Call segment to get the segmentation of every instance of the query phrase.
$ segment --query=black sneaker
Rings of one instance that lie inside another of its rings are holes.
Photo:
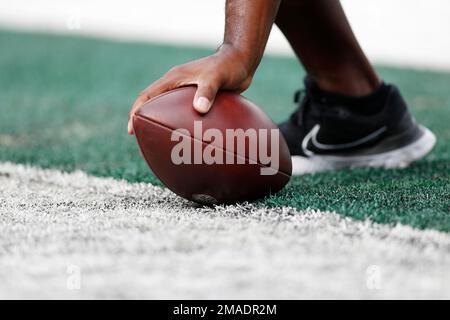
[[[300,104],[298,110],[292,114],[289,120],[279,125],[280,129],[286,140],[292,156],[293,168],[293,175],[348,168],[373,167],[396,168],[408,166],[411,162],[421,159],[431,151],[436,142],[436,137],[430,130],[416,123],[398,89],[392,85],[383,84],[370,96],[359,98],[347,97],[322,91],[313,81],[307,78],[305,82],[305,89],[296,93],[296,101]]]

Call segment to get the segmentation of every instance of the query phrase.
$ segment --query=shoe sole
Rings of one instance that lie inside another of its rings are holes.
[[[436,136],[428,129],[422,126],[419,126],[423,133],[421,137],[415,141],[405,146],[395,150],[370,156],[326,156],[314,155],[310,157],[292,156],[292,164],[293,166],[292,175],[301,175],[309,173],[313,173],[326,171],[359,168],[404,168],[410,165],[411,163],[420,159],[427,155],[433,148],[436,143]]]

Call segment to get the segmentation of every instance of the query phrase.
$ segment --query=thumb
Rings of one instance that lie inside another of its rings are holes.
[[[199,83],[198,86],[194,99],[193,104],[194,109],[198,112],[201,113],[207,113],[210,109],[213,103],[218,90],[218,87],[210,84],[205,84]]]

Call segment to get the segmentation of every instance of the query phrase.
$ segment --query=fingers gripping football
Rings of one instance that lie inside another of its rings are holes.
[[[162,93],[180,87],[191,85],[197,85],[197,90],[193,100],[192,105],[197,112],[202,113],[207,113],[211,108],[218,90],[223,89],[235,91],[239,93],[245,90],[251,83],[251,77],[247,71],[246,65],[242,60],[241,55],[223,49],[222,51],[210,56],[175,67],[170,70],[161,78],[153,83],[140,94],[134,103],[129,114],[128,129],[129,134],[133,134],[132,119],[137,110],[143,106],[145,102]]]

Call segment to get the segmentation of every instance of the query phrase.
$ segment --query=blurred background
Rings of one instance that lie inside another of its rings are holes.
[[[214,47],[220,44],[223,31],[224,9],[224,0],[138,0],[118,1],[96,0],[0,0],[0,26],[17,28],[25,30],[46,31],[101,36],[119,39],[151,41],[210,47]],[[356,34],[370,58],[376,63],[423,68],[444,69],[450,70],[450,0],[342,0],[344,7]],[[274,28],[269,43],[267,52],[271,54],[293,55],[286,41],[278,29]]]

